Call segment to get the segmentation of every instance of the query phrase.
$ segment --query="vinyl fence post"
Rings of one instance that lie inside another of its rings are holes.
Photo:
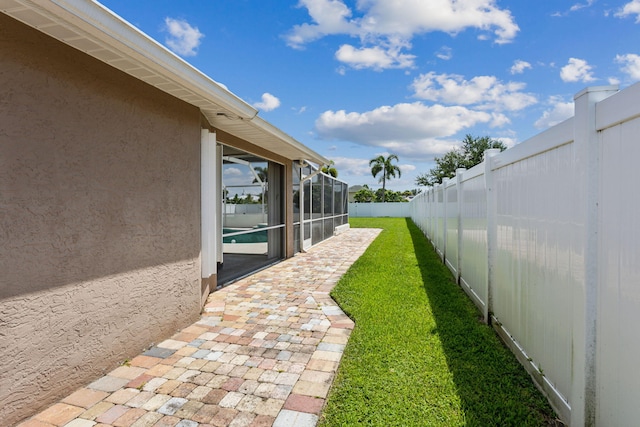
[[[574,337],[577,349],[574,353],[572,395],[576,396],[571,403],[571,425],[595,426],[597,422],[597,378],[596,374],[598,300],[599,274],[598,224],[599,218],[600,169],[600,152],[598,144],[598,133],[596,127],[596,103],[617,92],[617,85],[586,88],[574,96],[575,111],[574,124],[574,142],[584,157],[586,165],[584,188],[586,199],[584,270],[584,295],[578,297],[576,302],[585,306],[577,312],[584,313],[583,319],[575,318]],[[583,321],[585,327],[581,338],[580,334],[580,325]],[[580,340],[584,336],[584,346],[580,348]]]

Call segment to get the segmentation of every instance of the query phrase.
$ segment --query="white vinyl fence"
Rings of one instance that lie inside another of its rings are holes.
[[[406,202],[373,203],[355,203],[351,202],[349,205],[349,217],[396,217],[407,218],[411,216],[411,211],[410,204]]]
[[[459,170],[456,177],[422,193],[411,202],[411,217],[427,236],[466,292],[532,375],[563,420],[573,426],[637,426],[640,419],[640,196],[640,83],[619,92],[615,86],[588,88],[576,95],[574,117],[504,152],[489,149],[483,163],[469,170]]]

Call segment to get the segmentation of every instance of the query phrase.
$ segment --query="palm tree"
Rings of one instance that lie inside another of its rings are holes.
[[[255,172],[260,179],[261,182],[262,180],[262,183],[267,182],[268,172],[268,168],[266,167],[262,167],[256,166],[258,167],[253,168]],[[258,178],[254,178],[253,182],[251,183],[259,183]]]
[[[321,171],[326,174],[336,178],[338,177],[338,172],[334,165],[335,165],[334,161],[330,159],[329,164],[328,164],[322,167]]]
[[[382,202],[385,202],[385,197],[386,181],[389,179],[397,177],[395,176],[401,177],[401,169],[396,165],[392,164],[392,160],[399,161],[398,156],[394,154],[391,154],[386,158],[382,155],[370,160],[371,171],[374,178],[382,171],[381,177],[378,181],[382,183]]]

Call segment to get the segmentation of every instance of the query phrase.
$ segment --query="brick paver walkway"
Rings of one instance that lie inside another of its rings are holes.
[[[353,324],[329,296],[329,292],[354,261],[363,253],[380,231],[372,229],[352,229],[315,246],[310,250],[239,281],[210,295],[201,320],[147,351],[19,425],[23,427],[101,427],[105,426],[132,427],[260,426],[291,427],[315,426],[326,399]]]

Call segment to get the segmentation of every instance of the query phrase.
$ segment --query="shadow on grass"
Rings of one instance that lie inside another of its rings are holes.
[[[503,344],[491,328],[481,322],[480,312],[457,284],[452,275],[435,252],[431,244],[411,219],[407,218],[407,225],[415,251],[425,290],[437,325],[434,333],[438,334],[465,413],[467,426],[560,426],[551,407],[513,355]]]

